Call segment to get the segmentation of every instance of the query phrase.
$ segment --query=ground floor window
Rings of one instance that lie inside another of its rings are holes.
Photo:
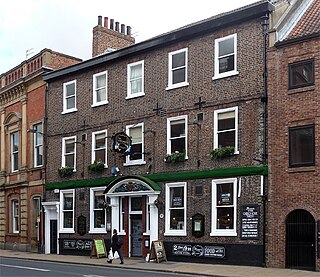
[[[75,194],[74,189],[70,189],[72,190],[66,190],[60,191],[60,232],[70,233],[74,233],[74,198]]]
[[[105,187],[101,187],[103,188],[91,188],[90,191],[90,233],[97,233],[106,232],[106,211],[105,206],[106,198],[104,193]]]
[[[186,235],[186,196],[187,194],[186,189],[187,187],[185,182],[180,183],[172,183],[166,184],[166,218],[165,235]]]
[[[15,199],[11,201],[11,209],[12,221],[11,228],[12,233],[19,233],[20,229],[19,222],[19,201],[16,199]]]
[[[212,181],[212,227],[211,236],[236,236],[236,213],[237,209],[236,196],[236,192],[237,178],[231,178],[229,179],[218,179]]]

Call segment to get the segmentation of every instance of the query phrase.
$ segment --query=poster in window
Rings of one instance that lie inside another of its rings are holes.
[[[180,196],[174,196],[172,199],[172,207],[183,207],[183,198]]]

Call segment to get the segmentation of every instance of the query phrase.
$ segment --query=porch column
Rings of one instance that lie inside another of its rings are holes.
[[[120,212],[119,197],[115,197],[109,196],[110,197],[111,213],[111,233],[113,229],[117,229],[118,232],[120,232],[120,227],[119,214]]]
[[[150,246],[151,248],[152,241],[158,240],[158,209],[156,205],[154,203],[155,200],[157,199],[158,195],[149,195],[149,203],[148,203],[150,206]]]

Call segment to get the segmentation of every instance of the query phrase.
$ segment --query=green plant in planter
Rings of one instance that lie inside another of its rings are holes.
[[[58,169],[58,173],[60,177],[64,177],[69,176],[73,174],[74,169],[73,167],[65,166],[67,167],[62,167]]]
[[[165,162],[168,163],[176,163],[185,161],[185,153],[183,152],[181,153],[177,151],[175,151],[175,152],[171,154],[167,154],[165,158],[164,159]]]
[[[101,162],[93,161],[95,162],[89,165],[88,166],[88,170],[94,172],[98,172],[104,170],[105,166],[103,162]]]
[[[231,156],[234,155],[235,147],[233,146],[225,146],[227,147],[222,147],[214,149],[210,152],[211,158],[214,159],[218,159]]]

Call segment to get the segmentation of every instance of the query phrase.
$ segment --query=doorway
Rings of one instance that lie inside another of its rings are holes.
[[[308,212],[302,209],[298,209],[291,212],[288,216],[286,222],[286,268],[305,270],[315,271],[315,257],[316,253],[315,232],[315,221],[312,215]]]
[[[131,215],[131,256],[134,257],[141,257],[142,255],[142,237],[143,233],[142,224],[142,216],[140,215]]]
[[[50,220],[50,254],[57,254],[57,220]]]

